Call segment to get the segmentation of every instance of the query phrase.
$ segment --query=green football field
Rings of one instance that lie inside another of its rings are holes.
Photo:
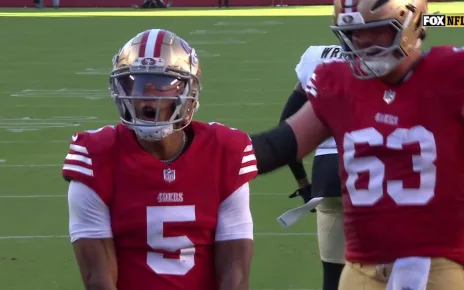
[[[330,8],[292,8],[229,10],[202,9],[153,12],[114,10],[40,10],[0,9],[0,40],[1,44],[0,71],[0,234],[0,290],[72,290],[83,289],[67,234],[67,185],[61,178],[61,165],[68,148],[70,137],[75,132],[117,123],[117,114],[106,87],[112,57],[124,43],[137,33],[150,28],[163,28],[175,31],[197,49],[203,68],[203,92],[200,97],[201,107],[196,117],[200,120],[220,122],[252,133],[271,127],[277,123],[281,108],[296,82],[294,67],[303,51],[310,45],[334,44],[336,40],[329,28],[330,16],[299,16],[295,15],[330,14]],[[260,178],[252,183],[252,208],[255,224],[255,254],[252,272],[252,290],[321,289],[321,271],[315,233],[315,215],[309,215],[289,229],[281,229],[275,218],[285,211],[301,204],[301,200],[291,200],[286,197],[296,186],[287,168]],[[429,29],[427,46],[441,44],[464,45],[464,28]],[[464,12],[464,6],[434,6],[430,11],[453,12]],[[193,13],[204,16],[198,17],[185,17]],[[259,13],[267,13],[269,17],[258,17]],[[311,159],[305,161],[310,170]],[[227,16],[247,14],[256,16]]]

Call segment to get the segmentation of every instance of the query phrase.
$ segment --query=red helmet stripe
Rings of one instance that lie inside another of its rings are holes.
[[[158,30],[158,32],[156,36],[156,40],[154,50],[154,57],[157,58],[161,56],[161,52],[162,46],[166,31],[164,30]]]
[[[151,34],[151,29],[150,31],[145,31],[142,36],[141,43],[139,51],[139,57],[145,57],[146,48],[147,44],[147,42],[150,32]]]

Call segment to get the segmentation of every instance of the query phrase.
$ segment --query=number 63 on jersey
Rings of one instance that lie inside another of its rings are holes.
[[[416,126],[409,129],[399,128],[395,130],[385,138],[379,131],[372,127],[351,132],[344,135],[343,144],[344,153],[343,158],[344,167],[347,174],[346,187],[353,205],[356,206],[371,206],[380,201],[385,194],[389,195],[397,205],[425,205],[433,198],[436,184],[436,167],[434,163],[437,156],[435,139],[433,134],[422,126]],[[403,145],[418,143],[420,147],[420,153],[416,155],[411,155],[412,161],[412,171],[420,175],[420,184],[418,188],[405,188],[402,180],[391,180],[385,177],[386,165],[378,157],[372,156],[356,157],[355,145],[367,144],[372,147],[379,146],[383,146],[391,150],[403,150]],[[359,178],[359,173],[369,172],[369,180],[367,189],[358,189],[354,186]],[[384,183],[386,183],[386,192],[384,192]]]

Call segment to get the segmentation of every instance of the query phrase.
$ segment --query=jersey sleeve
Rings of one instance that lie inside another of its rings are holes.
[[[450,67],[453,67],[448,72],[456,72],[458,76],[455,80],[455,85],[452,94],[454,95],[455,103],[455,107],[462,118],[464,118],[464,72],[462,69],[456,70],[452,69],[455,67],[459,67],[460,68],[464,66],[464,47],[459,48],[453,47],[453,51],[456,55],[456,61],[453,61]]]
[[[328,120],[327,115],[331,112],[328,110],[330,107],[330,96],[326,88],[330,85],[325,83],[326,77],[326,67],[324,63],[320,63],[316,68],[305,84],[302,83],[302,86],[305,91],[315,113],[319,120],[328,126]]]
[[[112,233],[109,209],[95,191],[84,184],[76,181],[72,181],[69,183],[68,194],[69,218],[69,232],[72,243],[82,238],[101,239],[113,237]]]
[[[220,203],[243,185],[249,182],[256,177],[258,172],[257,165],[257,161],[255,156],[251,139],[245,132],[217,123],[213,122],[209,124],[214,128],[217,140],[222,152],[221,171],[222,195],[220,198]]]
[[[66,181],[76,181],[85,185],[98,194],[105,204],[109,204],[110,202],[112,189],[111,158],[110,159],[111,146],[107,146],[112,142],[107,134],[82,132],[72,136],[72,140],[69,146],[69,151],[65,158],[62,170],[62,175]]]
[[[237,147],[237,151],[230,155],[232,156],[234,155],[237,157],[230,159],[230,180],[229,178],[227,193],[228,195],[232,193],[244,184],[249,182],[254,179],[257,175],[258,171],[257,167],[257,163],[252,144],[251,139],[246,133],[239,131],[236,137],[240,140],[240,138],[242,142],[237,142],[242,144]]]
[[[433,96],[437,98],[442,105],[446,112],[456,118],[464,119],[464,70],[458,69],[464,65],[464,47],[457,47],[445,45],[443,46],[436,46],[431,48],[425,52],[422,60],[424,73],[421,75],[424,83],[429,84],[424,88],[431,90]]]
[[[253,224],[249,201],[250,199],[249,184],[245,183],[232,193],[231,195],[221,202],[218,212],[218,220],[216,228],[215,241],[222,241],[242,239],[253,239]]]

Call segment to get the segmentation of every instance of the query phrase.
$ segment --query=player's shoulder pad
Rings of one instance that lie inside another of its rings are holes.
[[[232,193],[236,191],[239,187],[255,178],[258,172],[257,165],[257,161],[254,152],[251,139],[248,134],[240,130],[226,126],[222,124],[214,122],[209,123],[209,127],[213,134],[214,134],[215,142],[222,152],[224,164],[224,170],[222,178],[224,187],[224,193],[221,197],[221,201],[228,197]]]
[[[229,150],[235,152],[244,152],[247,146],[250,146],[250,152],[251,150],[251,140],[248,134],[238,129],[229,127],[223,124],[216,122],[209,122],[210,129],[212,130],[217,141],[219,145],[223,147],[224,149]]]
[[[113,145],[114,145],[116,138],[116,128],[113,126],[105,126],[95,130],[88,130],[77,133],[71,136],[70,151],[76,151],[87,155],[96,156],[110,152]]]
[[[340,87],[341,79],[338,75],[340,71],[345,69],[341,67],[346,63],[340,59],[329,59],[331,60],[326,60],[317,65],[316,67],[305,83],[302,83],[302,86],[306,93],[311,95],[314,97],[318,97],[323,90],[329,89],[333,91],[338,90]]]
[[[447,70],[452,71],[454,75],[460,70],[454,68],[459,67],[464,64],[464,47],[446,46],[437,46],[431,48],[425,53],[425,57],[426,61],[432,66],[433,71],[434,71],[441,75],[443,70]]]
[[[331,45],[325,46],[311,46],[305,51],[301,57],[299,62],[295,68],[298,79],[302,84],[306,82],[318,64],[322,62],[326,59],[340,58],[342,50],[340,46],[335,45]]]

